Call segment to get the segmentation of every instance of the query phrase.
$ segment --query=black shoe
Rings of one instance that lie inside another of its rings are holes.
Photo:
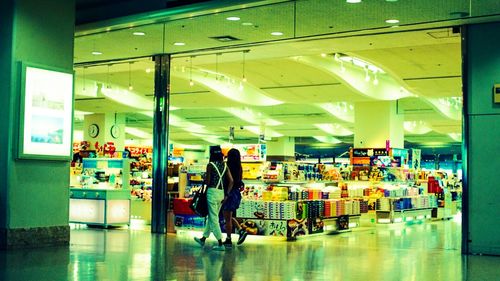
[[[226,239],[223,243],[224,247],[229,249],[232,248],[232,241],[230,239]]]
[[[239,237],[237,243],[237,245],[241,245],[245,240],[248,234],[245,230],[241,229],[240,231],[239,229]]]

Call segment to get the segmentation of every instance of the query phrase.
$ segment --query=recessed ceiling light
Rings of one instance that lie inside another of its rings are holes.
[[[183,46],[186,44],[183,42],[176,42],[172,45],[179,46]]]
[[[275,32],[271,32],[271,35],[276,36],[281,36],[284,34],[281,32],[277,31]]]
[[[362,0],[346,0],[347,3],[358,3],[362,2]]]
[[[254,24],[250,22],[243,22],[242,25],[245,26],[253,26]]]
[[[133,32],[133,35],[138,36],[144,36],[145,34],[145,32]]]
[[[230,21],[239,21],[240,19],[241,18],[234,16],[229,17],[225,18]]]
[[[93,55],[102,55],[102,52],[97,51],[93,51],[92,54]]]
[[[399,0],[386,0],[386,2],[397,2]]]
[[[391,24],[395,24],[399,23],[399,20],[395,19],[389,19],[385,20],[385,22]]]
[[[151,72],[151,68],[147,68],[145,71],[147,72],[145,73],[150,73]]]

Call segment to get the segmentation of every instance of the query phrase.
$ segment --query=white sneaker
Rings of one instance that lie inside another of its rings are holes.
[[[215,245],[217,246],[213,246],[212,249],[212,250],[219,251],[225,251],[225,249],[224,245]]]

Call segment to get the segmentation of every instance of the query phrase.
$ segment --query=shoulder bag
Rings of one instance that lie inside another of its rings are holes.
[[[208,214],[208,206],[207,195],[206,190],[207,192],[207,188],[204,184],[194,195],[193,199],[189,207],[193,210],[193,212],[202,217],[206,217]]]

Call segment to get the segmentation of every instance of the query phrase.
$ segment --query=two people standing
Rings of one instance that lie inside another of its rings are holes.
[[[194,239],[199,245],[204,246],[207,239],[212,232],[219,243],[211,248],[214,250],[224,251],[226,247],[228,248],[232,247],[231,235],[233,220],[239,230],[240,236],[238,240],[238,244],[242,244],[246,237],[246,232],[240,228],[238,222],[233,218],[233,214],[240,205],[235,203],[231,194],[232,189],[235,188],[239,191],[242,186],[242,170],[239,150],[231,149],[228,153],[227,166],[223,159],[223,155],[220,146],[210,146],[210,156],[206,171],[205,183],[207,186],[208,215],[206,225],[201,238],[195,237]],[[219,225],[219,213],[222,207],[223,213],[226,220],[226,226],[225,228],[227,236],[226,240],[222,243],[222,236],[221,229]]]

